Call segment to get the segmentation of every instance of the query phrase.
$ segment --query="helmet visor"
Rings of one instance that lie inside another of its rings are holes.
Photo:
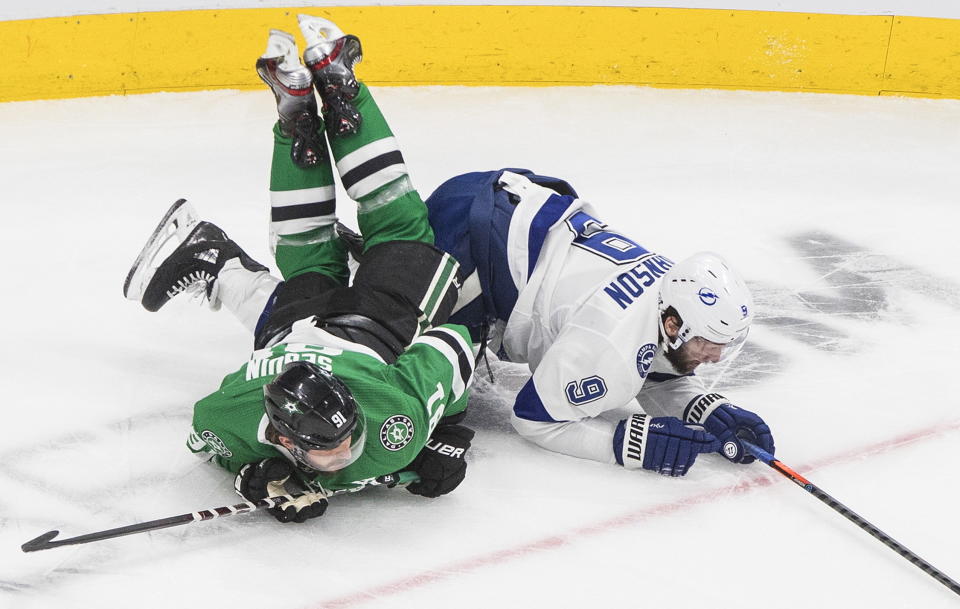
[[[727,343],[719,343],[708,340],[700,336],[696,336],[685,341],[685,346],[689,351],[690,355],[697,358],[703,363],[720,363],[729,361],[735,358],[744,346],[749,331],[749,327],[743,331],[731,341]]]
[[[293,452],[294,456],[303,464],[315,470],[322,472],[335,472],[343,469],[355,462],[362,455],[366,438],[366,427],[364,418],[359,416],[352,434],[335,447],[328,450],[313,449],[297,446]]]
[[[733,340],[725,344],[708,340],[700,336],[689,337],[677,348],[668,348],[666,356],[678,373],[683,374],[690,374],[702,366],[704,367],[701,372],[708,371],[712,365],[732,361],[739,353],[745,342],[748,331],[745,330]]]

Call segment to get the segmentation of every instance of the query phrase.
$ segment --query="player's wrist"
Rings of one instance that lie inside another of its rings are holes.
[[[628,469],[642,469],[644,458],[644,438],[648,435],[650,419],[646,414],[638,413],[632,415],[628,418],[620,421],[614,435],[614,453],[617,463]]]
[[[723,404],[729,403],[728,399],[724,396],[718,393],[710,393],[698,395],[688,403],[684,410],[683,417],[684,423],[698,425],[704,425],[717,408]]]

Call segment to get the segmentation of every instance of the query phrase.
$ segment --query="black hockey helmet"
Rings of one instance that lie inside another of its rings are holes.
[[[365,435],[364,419],[352,394],[342,381],[316,364],[308,361],[294,361],[285,365],[282,371],[274,380],[263,387],[265,411],[270,422],[279,434],[290,439],[296,448],[290,452],[305,465],[321,471],[334,471],[342,468],[356,460],[362,451]],[[310,455],[310,451],[332,451],[340,448],[339,456],[334,459]],[[341,446],[351,438],[348,451]]]

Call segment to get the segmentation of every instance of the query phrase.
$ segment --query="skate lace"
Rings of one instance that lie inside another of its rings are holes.
[[[196,300],[203,301],[207,296],[207,288],[216,279],[212,274],[203,270],[192,272],[180,278],[166,293],[167,298],[172,298],[181,293],[186,293],[190,295],[190,300]]]
[[[195,253],[193,257],[195,259],[213,264],[216,264],[220,254],[219,250],[215,248],[210,249]]]

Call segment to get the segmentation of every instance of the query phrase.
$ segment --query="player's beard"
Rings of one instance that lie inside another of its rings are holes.
[[[700,363],[700,361],[690,357],[688,345],[684,343],[677,349],[666,348],[664,355],[674,369],[679,374],[684,375],[691,374]]]

